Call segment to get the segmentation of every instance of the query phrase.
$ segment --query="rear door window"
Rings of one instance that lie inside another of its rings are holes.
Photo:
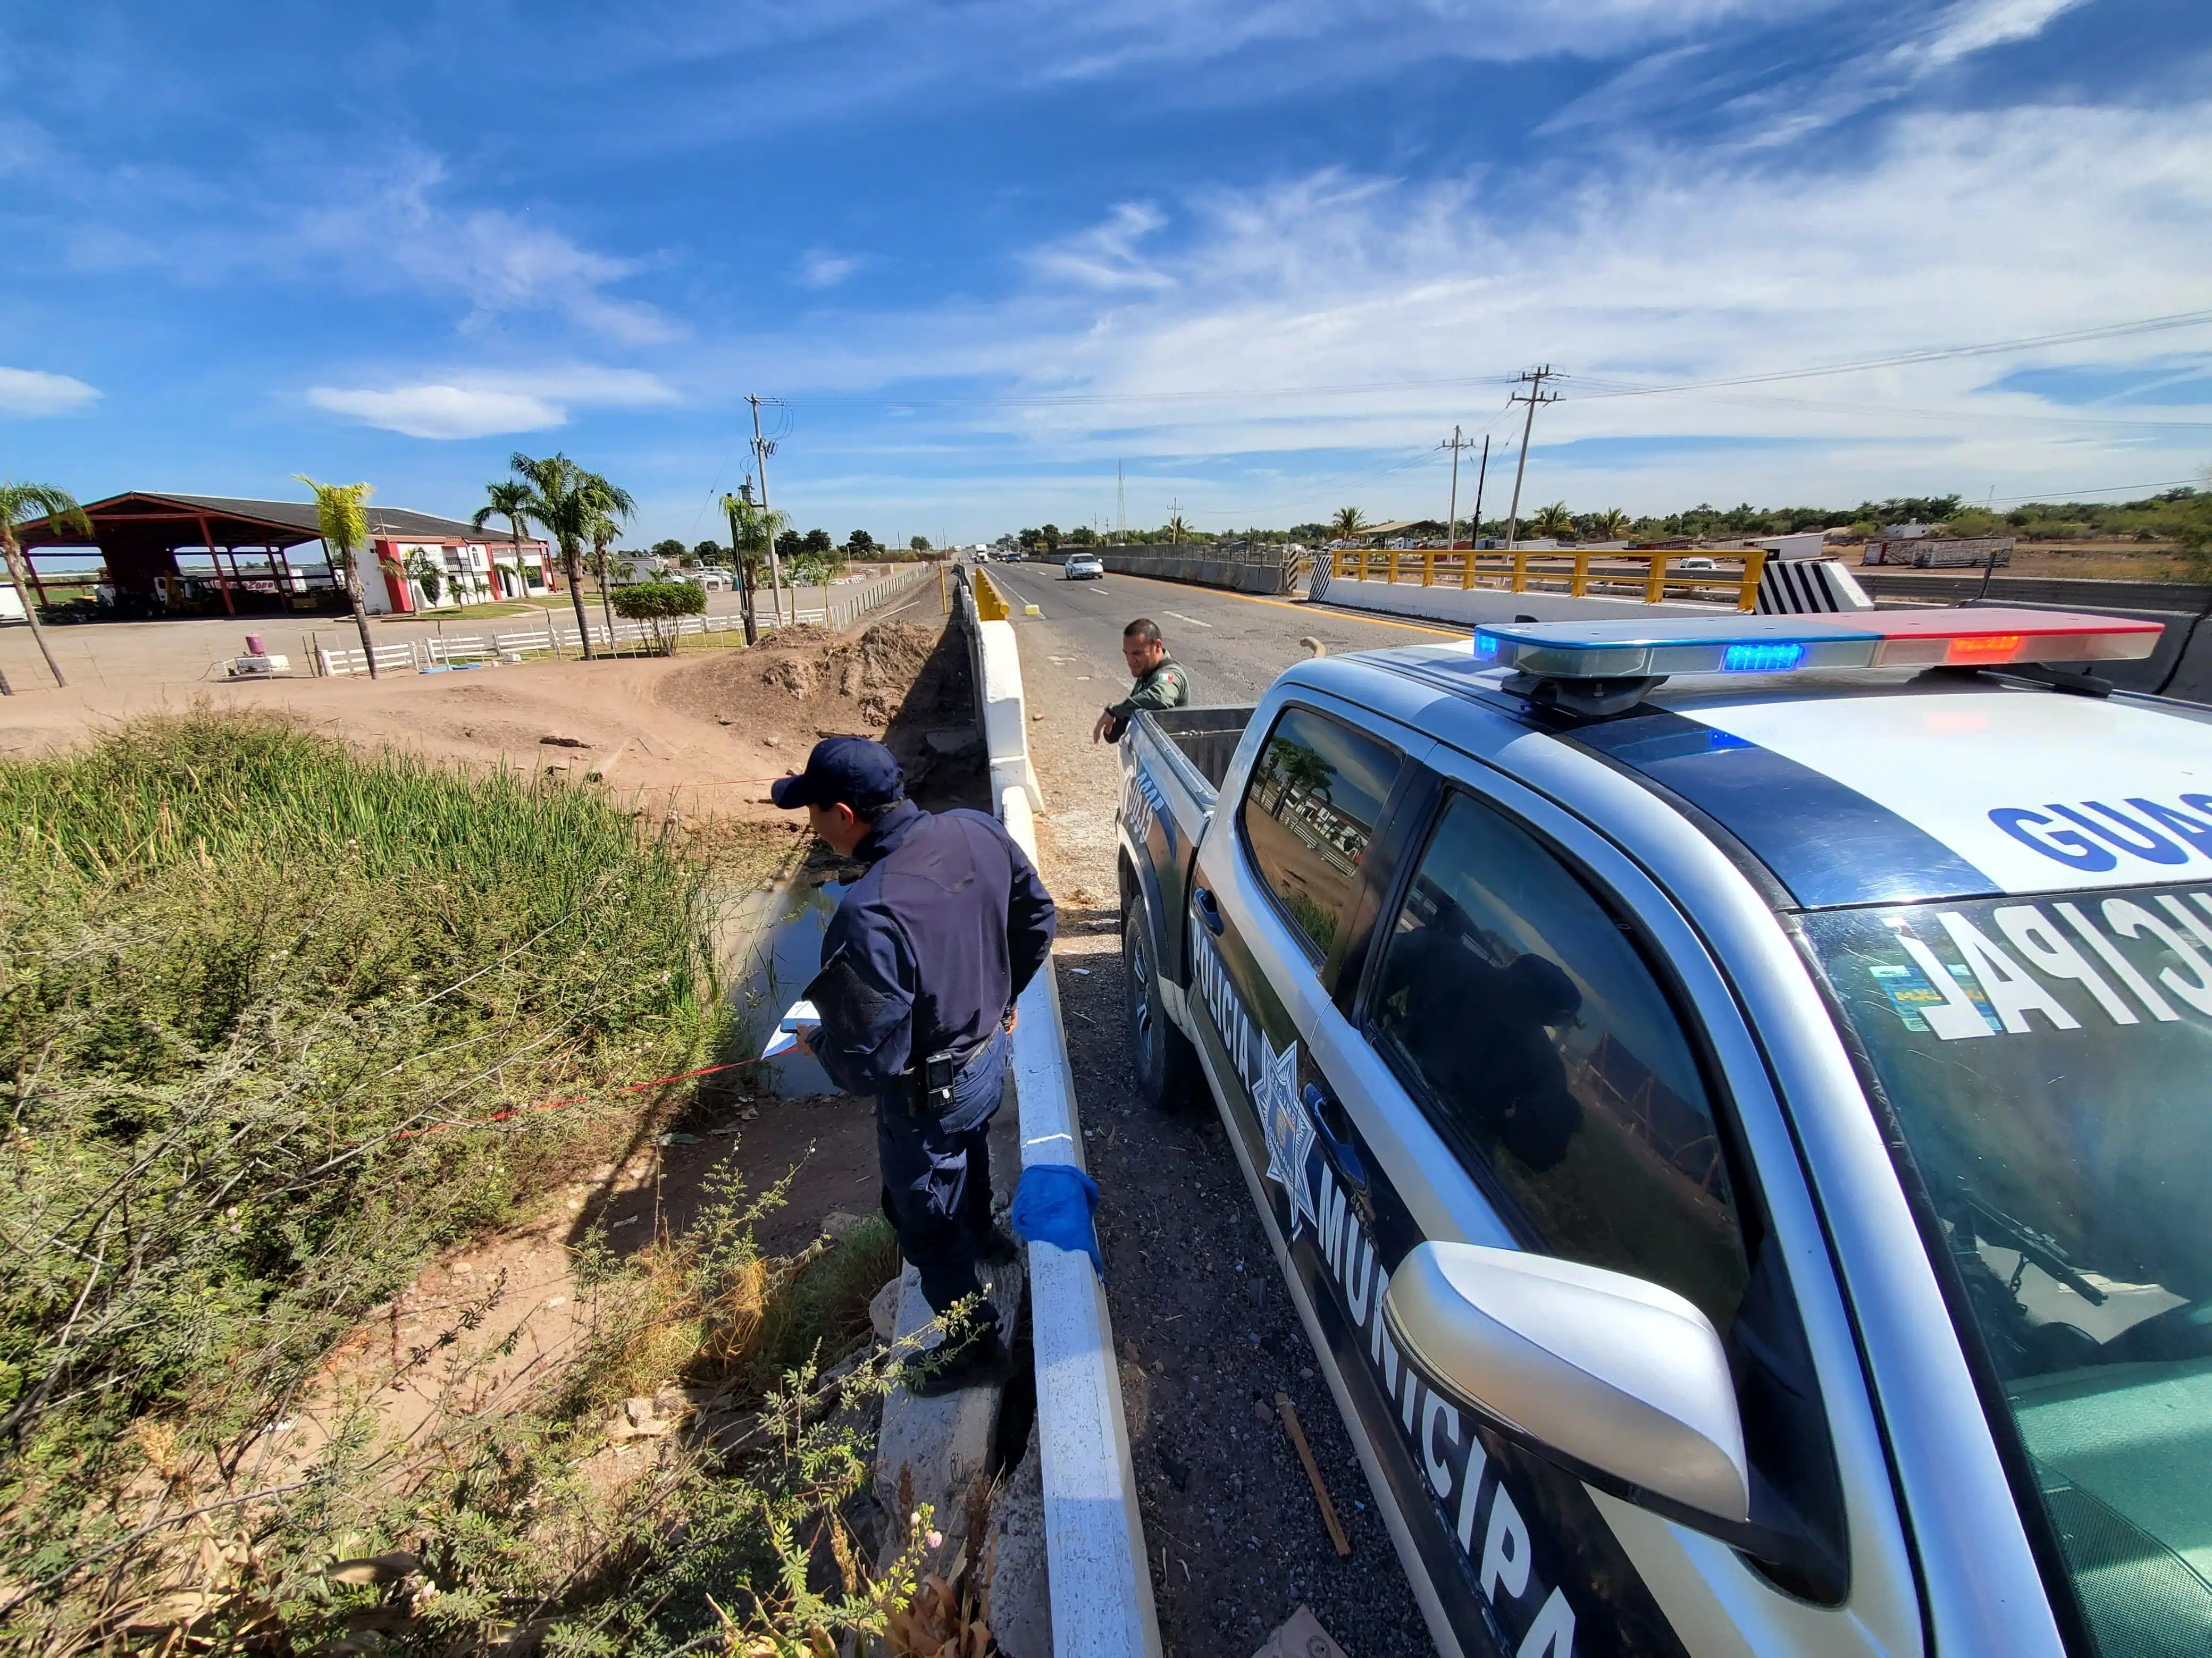
[[[1294,706],[1279,717],[1254,767],[1238,812],[1243,839],[1254,867],[1315,961],[1327,958],[1337,938],[1367,849],[1401,765],[1399,751],[1328,716]]]

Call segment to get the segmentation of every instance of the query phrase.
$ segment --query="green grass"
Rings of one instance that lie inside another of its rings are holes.
[[[701,934],[702,866],[639,836],[627,814],[590,794],[507,776],[468,777],[395,756],[372,760],[283,723],[204,714],[128,725],[88,750],[0,769],[0,1062],[9,1114],[0,1163],[0,1585],[40,1582],[123,1535],[136,1509],[118,1496],[148,1474],[147,1446],[221,1484],[240,1438],[286,1412],[336,1339],[409,1280],[431,1250],[482,1227],[637,1127],[653,1102],[635,1093],[487,1127],[446,1127],[501,1110],[686,1069],[711,1035],[714,987]]]

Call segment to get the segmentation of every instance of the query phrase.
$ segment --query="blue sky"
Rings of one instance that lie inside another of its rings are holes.
[[[1648,512],[1706,501],[1828,501],[1944,490],[2002,499],[2195,480],[2212,459],[2212,9],[2197,0],[982,0],[748,3],[59,6],[0,0],[0,473],[58,483],[88,500],[131,487],[296,496],[291,473],[374,482],[380,501],[464,515],[515,449],[567,451],[641,498],[634,540],[715,534],[712,498],[746,475],[747,392],[774,398],[773,495],[804,525],[967,540],[1045,520],[1111,524],[1119,461],[1132,524],[1288,525],[1356,503],[1371,518],[1443,513],[1449,428],[1490,434],[1510,477],[1510,377],[1540,361],[1565,373],[1529,451],[1528,497]],[[1879,360],[1887,366],[1805,379],[1763,376]]]

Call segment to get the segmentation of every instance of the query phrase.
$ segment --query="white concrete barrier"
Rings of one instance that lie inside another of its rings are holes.
[[[1358,580],[1341,575],[1322,579],[1316,566],[1315,599],[1330,604],[1382,614],[1431,620],[1467,627],[1528,616],[1540,622],[1606,619],[1633,620],[1657,614],[1710,616],[1738,614],[1738,605],[1671,601],[1654,604],[1638,598],[1489,588],[1424,587],[1415,583]]]
[[[1027,1247],[1053,1642],[1055,1658],[1156,1658],[1161,1649],[1106,1297],[1088,1254],[1037,1242]],[[1085,1165],[1075,1090],[1054,972],[1048,963],[1021,995],[1012,1057],[1024,1169],[1038,1164]],[[995,805],[1012,837],[1035,859],[1036,783],[1027,750],[1025,704],[1012,623],[979,621],[963,573],[961,621],[972,633],[979,711],[987,726],[994,708],[1020,736],[1018,759],[992,746]]]

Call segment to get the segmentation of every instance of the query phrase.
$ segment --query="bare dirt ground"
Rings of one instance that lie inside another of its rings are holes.
[[[964,656],[939,653],[937,617],[910,607],[925,624],[887,620],[842,636],[807,626],[770,635],[757,648],[656,658],[549,661],[446,673],[210,683],[204,686],[84,684],[0,700],[0,757],[22,756],[63,746],[137,715],[204,708],[280,712],[368,750],[390,749],[471,768],[514,768],[606,787],[642,808],[685,822],[785,820],[765,798],[769,782],[801,765],[819,735],[854,732],[885,738],[915,779],[946,762],[928,742],[929,732],[967,722]]]

